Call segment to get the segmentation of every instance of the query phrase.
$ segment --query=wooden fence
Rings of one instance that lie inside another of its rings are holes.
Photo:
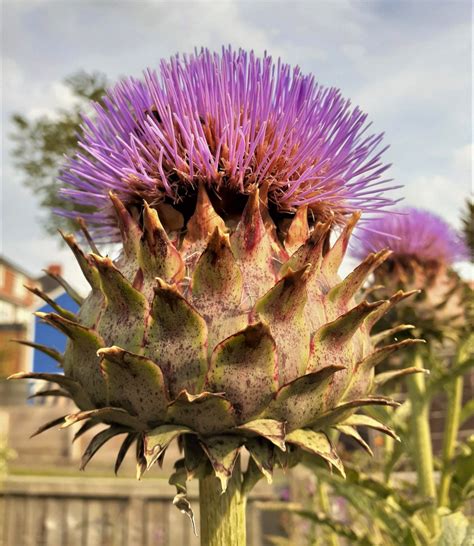
[[[176,490],[163,480],[146,479],[139,483],[132,479],[16,477],[6,478],[0,493],[0,546],[199,546],[199,539],[193,535],[189,519],[178,511],[171,503]],[[259,501],[275,498],[272,489],[264,484],[258,485],[249,499],[248,512],[248,546],[265,546],[264,534],[276,532],[274,518],[263,517],[256,505]],[[196,483],[191,481],[189,495],[199,526],[199,510]]]

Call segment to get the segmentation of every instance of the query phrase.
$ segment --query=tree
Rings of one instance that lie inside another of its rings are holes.
[[[62,184],[58,178],[59,172],[64,161],[64,155],[74,155],[77,148],[77,140],[76,136],[81,120],[81,112],[90,112],[90,101],[100,102],[108,85],[108,81],[105,75],[98,72],[90,73],[80,71],[64,79],[65,85],[70,89],[76,99],[76,104],[69,110],[58,108],[53,116],[42,116],[36,119],[30,120],[20,113],[13,113],[12,118],[14,129],[11,136],[14,143],[12,154],[15,165],[22,172],[24,184],[33,190],[39,197],[41,206],[47,208],[49,212],[45,220],[45,228],[50,233],[54,233],[58,227],[69,230],[73,227],[71,221],[54,214],[53,209],[56,207],[73,209],[73,205],[60,199],[58,191]],[[77,208],[78,212],[87,212],[84,208]]]

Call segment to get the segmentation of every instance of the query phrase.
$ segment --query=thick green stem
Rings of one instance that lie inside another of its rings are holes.
[[[246,497],[241,490],[241,474],[239,469],[235,468],[232,477],[229,482],[226,492],[222,494],[219,480],[213,475],[200,479],[199,486],[201,546],[246,546]]]
[[[331,516],[331,507],[330,500],[327,489],[327,485],[325,483],[318,479],[318,494],[320,506],[322,510],[326,515]],[[332,531],[328,531],[327,536],[328,540],[327,544],[331,546],[340,546],[339,540],[337,534]]]
[[[424,497],[431,500],[433,504],[426,511],[427,522],[430,531],[433,536],[437,535],[439,531],[439,523],[436,505],[437,501],[436,494],[436,488],[434,476],[434,467],[429,416],[429,405],[426,395],[426,390],[425,375],[421,372],[408,377],[409,395],[412,409],[411,414],[411,429],[413,445],[413,457],[415,462],[417,474],[418,488],[419,493]],[[414,354],[412,365],[421,369],[423,368],[422,358],[417,350]]]
[[[461,376],[455,379],[448,389],[448,404],[444,431],[442,461],[442,470],[439,489],[439,496],[438,498],[439,506],[449,506],[449,492],[452,476],[450,464],[453,459],[460,422],[460,418],[462,407],[463,383],[463,377]]]

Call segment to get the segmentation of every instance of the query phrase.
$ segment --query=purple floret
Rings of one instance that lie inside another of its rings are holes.
[[[374,220],[359,233],[355,243],[353,254],[357,259],[363,259],[371,252],[375,252],[387,248],[393,251],[392,259],[413,259],[421,263],[433,262],[449,265],[468,258],[469,254],[461,235],[439,216],[429,211],[411,207],[405,207],[389,214],[385,214]]]
[[[293,211],[299,206],[307,204],[317,217],[334,213],[335,223],[342,223],[350,212],[378,213],[396,202],[385,193],[401,186],[390,186],[384,174],[389,166],[382,162],[382,134],[368,134],[367,115],[342,97],[338,89],[321,87],[311,75],[303,75],[298,67],[293,68],[266,55],[262,59],[242,50],[226,48],[219,54],[204,49],[189,56],[178,56],[160,63],[159,73],[147,69],[142,80],[127,78],[108,92],[103,105],[95,104],[93,117],[84,117],[79,143],[81,151],[67,161],[60,178],[67,186],[61,191],[63,198],[80,206],[92,207],[93,212],[83,215],[97,234],[112,240],[115,228],[108,192],[112,189],[125,203],[135,204],[145,199],[152,204],[162,202],[179,203],[202,182],[217,194],[222,190],[246,194],[256,185],[269,184],[269,200],[281,211]],[[59,211],[62,215],[75,216],[75,212]]]

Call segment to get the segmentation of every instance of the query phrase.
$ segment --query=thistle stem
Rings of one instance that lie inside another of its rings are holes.
[[[331,507],[330,500],[327,489],[327,485],[322,481],[318,479],[317,490],[318,488],[318,495],[321,509],[326,515],[330,517],[332,512]],[[326,543],[330,546],[340,546],[339,540],[337,534],[330,530],[327,534],[328,542]]]
[[[200,479],[199,484],[201,546],[246,546],[246,497],[242,492],[241,474],[240,470],[236,464],[232,477],[229,481],[226,492],[222,493],[219,480],[213,475],[208,476]]]
[[[426,514],[428,527],[432,536],[436,536],[439,531],[439,523],[437,515],[437,503],[435,479],[434,478],[434,466],[429,418],[429,403],[426,397],[426,388],[425,375],[421,372],[408,377],[408,388],[412,411],[411,412],[411,424],[413,444],[413,457],[415,462],[417,474],[417,484],[420,495],[432,501],[433,505],[426,510]],[[418,351],[414,351],[412,366],[423,369],[423,364],[421,356]]]
[[[448,402],[443,442],[442,459],[442,469],[439,490],[438,502],[440,506],[449,506],[449,492],[452,476],[450,465],[453,458],[460,424],[460,418],[462,406],[463,384],[463,377],[459,375],[448,388]]]

